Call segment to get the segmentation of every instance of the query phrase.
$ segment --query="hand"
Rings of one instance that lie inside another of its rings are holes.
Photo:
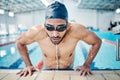
[[[28,75],[32,76],[31,75],[34,73],[32,72],[39,71],[39,69],[33,66],[28,66],[23,70],[21,70],[21,71],[16,74],[20,76],[24,76],[24,77]]]
[[[89,66],[84,66],[86,65],[82,66],[79,66],[75,67],[74,71],[75,69],[75,71],[80,70],[80,76],[84,76],[88,75],[88,76],[92,75],[92,73]]]

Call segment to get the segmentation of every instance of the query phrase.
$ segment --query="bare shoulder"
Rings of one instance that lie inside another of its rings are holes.
[[[86,27],[80,24],[74,23],[70,23],[69,27],[70,25],[70,31],[72,35],[73,36],[80,39],[81,38],[87,33],[89,33],[89,32],[86,28]]]
[[[36,25],[38,26],[34,26],[30,28],[26,33],[25,31],[25,36],[29,38],[33,38],[32,39],[35,37],[37,37],[37,35],[41,33],[41,31],[42,33],[44,29],[42,25]]]
[[[81,29],[85,29],[85,26],[82,25],[77,23],[70,23],[70,27],[71,25],[73,29],[74,28],[77,29],[75,28]]]
[[[70,23],[70,27],[72,31],[78,32],[82,31],[83,33],[86,29],[86,27],[80,24],[74,23]]]
[[[45,34],[44,27],[40,25],[36,25],[38,26],[34,26],[28,29],[29,30],[21,34],[21,36],[16,40],[18,40],[22,43],[25,44],[29,44],[38,40],[38,39],[42,39],[43,37],[44,32]]]
[[[70,27],[71,25],[70,29],[71,27],[70,33],[71,31],[72,36],[78,40],[82,40],[88,43],[88,44],[92,44],[97,42],[100,41],[99,37],[93,32],[88,30],[87,28],[82,25],[78,24],[71,24]]]

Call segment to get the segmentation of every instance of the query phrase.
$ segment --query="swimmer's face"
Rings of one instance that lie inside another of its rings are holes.
[[[51,43],[58,44],[61,42],[65,35],[67,28],[67,24],[65,20],[61,19],[47,19],[45,23],[45,28],[47,33],[50,38],[50,40],[53,42]]]

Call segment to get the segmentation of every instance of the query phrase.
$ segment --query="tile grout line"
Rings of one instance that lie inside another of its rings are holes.
[[[19,76],[20,77],[16,80],[20,80],[21,77]]]
[[[9,73],[7,73],[7,74],[3,76],[0,80],[4,79],[5,77],[9,75]]]
[[[71,74],[67,74],[69,75],[69,80],[71,80]]]
[[[102,72],[101,74],[100,72],[101,76],[105,79],[103,80],[107,80]]]
[[[120,77],[120,74],[115,71],[113,72]]]
[[[36,80],[40,72],[39,71],[34,79],[35,80]]]
[[[55,70],[52,78],[52,80],[56,79],[55,78],[55,72],[56,72]]]

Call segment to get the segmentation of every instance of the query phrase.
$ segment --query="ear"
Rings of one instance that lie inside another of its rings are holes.
[[[67,23],[67,31],[69,29],[70,25],[70,23]]]

